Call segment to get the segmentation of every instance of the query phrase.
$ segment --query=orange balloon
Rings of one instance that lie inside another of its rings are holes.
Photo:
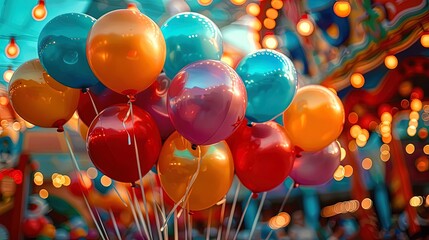
[[[81,136],[84,141],[86,141],[86,139],[88,131],[88,127],[83,121],[79,119],[78,122],[78,129]]]
[[[189,209],[195,211],[206,209],[212,206],[222,199],[227,193],[232,183],[234,175],[234,166],[232,156],[228,146],[225,140],[215,144],[200,146],[201,150],[201,154],[200,171],[191,189],[191,193],[188,199]],[[191,179],[197,169],[197,163],[199,155],[198,147],[196,150],[192,150],[192,144],[183,137],[178,132],[174,132],[165,142],[161,151],[157,166],[162,188],[173,201],[178,202],[182,198]]]
[[[340,99],[330,89],[317,85],[310,85],[299,89],[291,104],[283,115],[284,126],[293,144],[299,147],[305,151],[317,151],[322,149],[337,139],[342,132],[345,116],[343,105]]]
[[[51,127],[62,129],[62,126],[70,119],[77,108],[80,94],[80,90],[67,87],[59,83],[51,77],[43,68],[38,59],[34,59],[22,64],[14,73],[9,84],[9,97],[14,110],[25,120],[37,126],[50,128]]]
[[[39,235],[44,236],[50,238],[54,238],[56,233],[56,229],[54,225],[48,223],[48,224],[45,225]]]
[[[146,89],[156,80],[163,67],[166,55],[166,47],[164,38],[158,26],[147,16],[139,12],[126,9],[112,11],[99,18],[93,26],[87,38],[87,58],[90,66],[94,73],[105,86],[119,93],[126,95],[133,95]]]

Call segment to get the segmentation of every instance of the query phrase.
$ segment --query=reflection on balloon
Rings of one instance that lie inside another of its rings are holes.
[[[62,84],[69,87],[84,89],[98,83],[98,80],[93,73],[89,66],[86,55],[86,42],[88,34],[96,20],[91,16],[81,13],[67,13],[58,16],[49,21],[43,28],[39,36],[38,47],[38,52],[40,60],[43,66],[52,77]]]
[[[337,139],[342,131],[345,118],[344,108],[340,99],[331,91],[327,88],[317,85],[310,85],[299,89],[290,107],[284,112],[283,117],[284,126],[293,143],[305,151],[317,151],[322,149]]]
[[[9,98],[14,109],[22,118],[34,125],[42,127],[53,128],[58,128],[60,132],[64,125],[73,115],[78,105],[80,90],[69,88],[59,83],[50,76],[43,68],[38,59],[34,59],[22,64],[15,72],[9,84]]]
[[[98,19],[92,28],[88,36],[87,47],[87,56],[90,67],[102,83],[109,88],[121,94],[128,95],[134,95],[149,87],[156,79],[163,67],[165,59],[166,49],[164,38],[158,26],[148,17],[141,13],[126,9],[122,9],[109,12]]]
[[[194,144],[201,145],[207,145],[219,142],[225,139],[232,134],[244,118],[247,100],[246,91],[244,85],[239,77],[231,67],[219,61],[210,60],[206,60],[191,64],[181,70],[172,81],[168,94],[168,98],[167,103],[169,116],[174,126],[179,133]]]
[[[325,183],[332,179],[334,173],[338,167],[340,163],[341,153],[339,144],[336,141],[319,151],[315,152],[301,152],[300,154],[301,156],[296,158],[290,176],[297,184],[305,186],[311,186],[320,185]]]
[[[190,12],[184,12],[171,17],[162,25],[161,30],[165,38],[167,50],[167,57],[165,61],[164,70],[167,76],[171,79],[184,67],[194,62],[202,60],[220,60],[223,52],[222,36],[218,27],[208,18],[198,13]]]
[[[266,49],[262,49],[248,55],[242,59],[236,69],[237,73],[244,82],[248,96],[248,104],[246,113],[246,117],[249,121],[259,123],[271,120],[282,114],[291,103],[294,96],[297,90],[298,79],[296,70],[291,60],[281,53],[273,50]]]
[[[196,211],[206,209],[214,205],[226,195],[232,183],[234,174],[234,166],[231,154],[228,146],[225,141],[206,146],[200,146],[201,154],[200,170],[191,190],[189,197],[189,210]],[[170,198],[177,202],[183,197],[190,180],[197,169],[199,153],[198,149],[194,150],[191,143],[181,136],[178,132],[174,132],[167,140],[164,144],[161,152],[157,167],[162,187]]]
[[[161,148],[161,141],[158,129],[155,123],[148,113],[133,105],[134,119],[134,125],[132,125],[132,116],[128,116],[129,110],[129,105],[122,104],[109,107],[102,111],[93,121],[88,131],[87,142],[88,153],[92,162],[102,173],[115,180],[125,182],[134,182],[139,179],[139,176],[133,139],[133,134],[135,134],[141,169],[141,174],[144,176],[156,162]]]
[[[236,173],[242,184],[252,191],[256,193],[268,191],[274,188],[283,182],[289,174],[292,168],[295,157],[292,144],[283,128],[275,122],[269,121],[269,122],[257,124],[250,126],[243,124],[240,127],[228,140],[234,160],[234,164]]]

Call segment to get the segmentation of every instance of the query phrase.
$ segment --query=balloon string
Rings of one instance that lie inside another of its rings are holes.
[[[132,101],[130,99],[129,103],[130,107],[129,106],[129,111],[131,116],[131,120],[133,128],[133,134],[134,148],[136,157],[136,161],[138,169],[140,187],[144,205],[146,218],[147,223],[150,237],[150,239],[153,239],[153,235],[152,233],[147,204],[145,193],[143,185],[143,178],[141,170],[140,162],[140,158],[138,148],[136,137],[136,134],[134,128],[134,118]]]
[[[127,134],[127,142],[130,147],[131,143],[131,137],[129,132],[126,126],[126,122],[128,119],[132,111],[132,103],[133,102],[129,101],[130,107],[126,114],[126,116],[125,116],[123,121],[122,122],[123,127],[125,130]]]
[[[210,239],[211,227],[212,210],[212,209],[211,207],[209,210],[208,221],[206,235],[206,240],[209,240]]]
[[[96,114],[97,115],[99,115],[99,113],[95,103],[92,96],[90,92],[90,90],[91,89],[87,88],[87,93],[89,97],[93,107]]]
[[[109,239],[108,236],[101,221],[100,222],[100,223],[103,227],[103,231],[102,231],[98,222],[94,215],[87,199],[84,191],[82,188],[81,184],[79,184],[86,205],[94,223],[95,224],[98,231],[103,240],[108,239]],[[86,184],[83,178],[83,176],[80,168],[78,164],[67,135],[67,131],[64,131],[64,136],[70,155],[72,159],[73,165],[80,178],[81,183],[85,185],[85,189],[86,188]],[[96,208],[95,211],[97,211]],[[106,234],[106,236],[103,235]]]
[[[112,180],[112,185],[115,192],[125,207],[129,207],[128,206],[125,201],[120,194],[115,185],[115,182],[116,181]]]
[[[174,213],[174,219],[173,217],[174,221],[174,240],[178,240],[179,239],[178,232],[178,223],[177,210],[175,210]]]
[[[242,224],[244,219],[244,217],[246,213],[250,203],[250,201],[252,198],[252,193],[250,193],[250,194],[247,201],[244,209],[242,214],[235,234],[233,240],[236,240],[237,237]]]
[[[187,218],[186,214],[183,216],[184,220],[184,230],[185,240],[188,240],[188,231],[187,224],[188,226],[187,222]],[[179,212],[177,217],[180,218],[180,215]]]
[[[166,213],[165,209],[164,200],[163,194],[164,195],[162,188],[160,187],[159,189],[161,201],[161,215],[164,222],[166,220],[165,215],[165,211]],[[166,227],[166,231],[163,232],[164,236],[165,237],[163,238],[168,240],[168,224]]]
[[[293,181],[289,188],[284,198],[280,208],[278,212],[278,214],[282,212],[289,197],[294,185]],[[271,229],[269,233],[265,239],[266,240],[268,240],[271,236],[273,232],[273,229]]]
[[[143,233],[141,229],[140,223],[137,217],[136,211],[134,207],[133,202],[130,195],[128,191],[127,190],[127,194],[129,202],[129,203],[132,213],[134,219],[134,223],[136,226],[141,236],[143,237]]]
[[[156,225],[158,234],[158,238],[162,240],[163,238],[163,237],[160,230],[160,224],[159,215],[162,214],[162,213],[156,199],[155,194],[155,188],[154,184],[153,179],[154,178],[150,177],[150,182],[152,193],[154,197],[153,196],[153,201],[152,201],[154,212]]]
[[[114,227],[117,237],[120,240],[122,240],[120,232],[117,224],[116,219],[113,213],[111,208],[109,208],[110,217],[111,217]]]
[[[267,192],[264,192],[261,199],[258,210],[257,209],[257,213],[253,222],[251,230],[249,237],[249,239],[252,239],[252,237],[256,228],[257,222],[259,221],[259,217],[267,194]]]
[[[188,235],[190,240],[192,240],[192,216],[193,215],[189,214],[189,202],[187,205],[186,215],[187,215],[188,226],[188,230],[189,234]]]
[[[227,228],[226,232],[225,239],[228,239],[232,223],[234,216],[235,209],[238,197],[239,191],[240,191],[241,183],[239,180],[238,182],[235,193],[231,210],[228,221]]]
[[[145,233],[148,238],[150,237],[150,235],[147,228],[151,226],[148,226],[143,217],[142,210],[140,207],[140,203],[136,195],[135,190],[133,187],[133,196],[134,202],[138,216],[142,224],[143,229]],[[153,237],[149,238],[152,239],[152,238]]]
[[[220,218],[220,224],[221,222],[217,237],[217,240],[220,240],[221,238],[223,226],[224,217],[226,204],[226,202],[225,200],[222,204]]]
[[[190,181],[183,196],[173,207],[173,208],[167,216],[167,217],[162,227],[161,226],[161,231],[165,231],[164,230],[167,225],[169,220],[174,212],[178,207],[180,204],[184,203],[184,205],[186,204],[185,200],[189,199],[188,198],[189,193],[198,175],[200,170],[201,160],[202,156],[201,155],[201,150],[200,146],[197,146],[199,152],[199,156],[197,160],[197,168]],[[181,214],[181,211],[178,215],[179,218]]]

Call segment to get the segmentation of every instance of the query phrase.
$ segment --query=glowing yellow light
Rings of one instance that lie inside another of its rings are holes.
[[[14,122],[12,125],[12,129],[16,131],[19,131],[21,128],[21,126],[19,122]]]
[[[363,158],[361,165],[362,163],[362,168],[366,170],[367,170],[371,169],[372,165],[373,164],[371,159],[369,158],[365,158],[364,160]]]
[[[262,26],[261,22],[257,19],[255,19],[252,23],[252,27],[257,31],[261,30]],[[255,41],[259,41],[260,36],[259,33],[255,33],[254,35]]]
[[[354,112],[350,112],[352,113],[349,113],[348,117],[348,121],[352,124],[356,124],[358,120],[358,114]]]
[[[86,172],[89,178],[91,179],[95,179],[97,177],[98,173],[97,169],[93,167],[89,167]]]
[[[356,142],[357,146],[362,147],[364,147],[366,145],[367,141],[367,137],[362,133],[360,133],[356,139]]]
[[[61,181],[59,178],[55,178],[52,182],[53,186],[56,188],[60,188],[62,186]]]
[[[249,3],[246,8],[247,15],[248,14],[253,16],[257,16],[260,12],[260,8],[258,4],[254,3]]]
[[[350,82],[352,86],[356,88],[360,88],[364,86],[365,82],[364,76],[362,74],[358,73],[355,73],[351,75]]]
[[[274,29],[276,25],[276,24],[275,20],[269,18],[265,18],[263,22],[263,23],[265,27],[265,28],[270,29]]]
[[[247,1],[245,0],[231,0],[231,4],[232,3],[235,5],[241,5],[245,3]]]
[[[3,77],[4,81],[8,83],[12,77],[12,76],[14,72],[12,69],[8,69],[3,73]]]
[[[382,136],[382,139],[383,143],[390,143],[392,139],[392,137],[390,134],[386,136]]]
[[[362,130],[360,126],[358,125],[353,125],[350,129],[350,134],[353,138],[357,138],[360,133],[361,135]]]
[[[409,126],[407,129],[407,134],[410,136],[415,136],[416,132],[416,127],[414,126]]]
[[[389,69],[395,69],[397,67],[398,63],[398,58],[397,60],[396,56],[392,55],[387,55],[389,56],[386,56],[384,60],[385,66]]]
[[[47,190],[45,189],[41,189],[39,192],[39,196],[43,199],[44,199],[48,198],[49,194]]]
[[[367,210],[371,208],[372,206],[372,200],[370,198],[366,198],[362,200],[361,205],[363,209]]]
[[[424,47],[429,48],[429,34],[427,33],[423,35],[422,35],[420,39],[421,45]]]
[[[0,105],[3,105],[4,106],[8,104],[9,102],[8,98],[3,96],[1,97],[0,98]]]
[[[418,121],[415,119],[411,119],[409,122],[409,126],[412,126],[417,128],[418,124]]]
[[[423,152],[428,155],[429,155],[429,145],[425,145],[423,148]]]
[[[411,102],[411,109],[414,111],[420,111],[422,108],[422,102],[418,99],[413,99]]]
[[[69,186],[71,182],[71,180],[69,176],[65,175],[64,176],[64,181],[63,185],[65,186]]]
[[[314,29],[314,25],[312,21],[311,21],[307,18],[301,18],[297,24],[297,29],[298,33],[302,36],[309,36],[313,33]]]
[[[425,205],[428,206],[429,206],[429,195],[426,196]]]
[[[409,154],[413,154],[415,150],[415,146],[414,145],[410,143],[411,144],[407,144],[405,148],[406,152]]]
[[[337,181],[337,179],[342,179],[344,177],[345,173],[345,171],[344,166],[341,165],[339,166],[338,167],[334,173],[334,177]]]
[[[291,218],[289,214],[285,212],[282,212],[278,214],[278,217],[280,217],[284,219],[284,224],[280,226],[282,227],[286,227],[290,222]]]
[[[198,3],[203,6],[207,6],[211,4],[212,2],[212,0],[198,0]]]
[[[362,133],[360,134],[363,134],[365,136],[366,142],[369,138],[369,131],[366,129],[362,129]]]
[[[32,11],[32,17],[37,21],[41,21],[45,19],[47,15],[47,10],[45,5],[45,1],[43,0],[39,0],[38,5],[35,6]]]
[[[380,152],[387,151],[391,150],[390,149],[389,145],[387,144],[383,144],[380,148]]]
[[[35,185],[39,186],[43,184],[43,174],[39,172],[37,172],[34,174],[34,178],[33,180],[35,184]]]
[[[351,140],[348,144],[348,147],[351,152],[353,152],[357,150],[357,146],[355,141]]]
[[[416,111],[412,111],[409,115],[410,119],[413,119],[418,120],[420,116],[418,112]]]
[[[392,117],[391,113],[387,112],[383,112],[381,116],[381,121],[383,122],[385,121],[390,122],[392,121]]]
[[[345,149],[341,147],[340,149],[341,153],[340,161],[343,161],[345,159],[346,155],[346,150]]]
[[[101,180],[101,184],[105,187],[109,187],[112,183],[112,180],[108,177],[104,175],[103,177],[102,175],[100,182]]]
[[[262,43],[263,47],[270,49],[276,49],[278,45],[278,43],[277,39],[275,35],[268,35],[264,37]]]
[[[417,169],[419,172],[423,172],[428,171],[429,167],[429,161],[427,157],[428,156],[421,156],[415,161],[415,165]]]
[[[221,57],[221,61],[227,64],[232,67],[233,65],[233,60],[230,56],[224,55]]]
[[[12,59],[16,58],[19,54],[20,53],[20,49],[15,40],[16,39],[12,37],[11,39],[10,37],[10,41],[5,48],[5,53],[8,58]]]
[[[380,158],[383,162],[387,162],[390,158],[390,152],[388,151],[384,151],[380,154]]]
[[[280,9],[283,7],[283,2],[280,0],[272,0],[271,2],[271,6],[275,9],[279,10]]]
[[[333,9],[335,14],[340,17],[344,17],[342,18],[349,16],[349,15],[351,12],[351,7],[349,2],[345,1],[338,1],[334,3]]]
[[[418,207],[422,205],[423,203],[423,197],[419,196],[414,196],[409,200],[409,204],[413,207]]]
[[[353,167],[351,165],[347,165],[344,167],[345,171],[345,177],[349,177],[352,176],[353,172]]]
[[[53,180],[60,174],[56,173],[53,173],[51,177],[52,181]]]
[[[277,10],[273,8],[269,8],[266,12],[266,16],[271,19],[276,19],[278,16],[278,12]]]

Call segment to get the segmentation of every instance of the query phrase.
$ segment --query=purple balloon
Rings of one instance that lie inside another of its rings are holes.
[[[170,120],[167,109],[167,94],[169,87],[171,83],[170,78],[169,80],[163,72],[158,77],[156,81],[147,89],[137,95],[136,94],[136,99],[135,104],[143,109],[149,113],[155,121],[160,132],[161,137],[163,141],[167,139],[175,130],[173,125]]]
[[[247,95],[245,87],[241,79],[233,69],[223,62],[212,60],[205,60],[193,63],[183,68],[174,78],[170,86],[168,93],[167,103],[169,116],[174,126],[179,133],[193,144],[202,145],[207,145],[216,143],[229,137],[236,129],[244,118],[247,102]]]
[[[325,183],[332,179],[334,173],[340,164],[341,152],[339,144],[335,141],[323,149],[319,151],[315,152],[301,152],[301,156],[296,158],[291,172],[290,176],[297,184],[307,186],[311,186],[320,185]]]

